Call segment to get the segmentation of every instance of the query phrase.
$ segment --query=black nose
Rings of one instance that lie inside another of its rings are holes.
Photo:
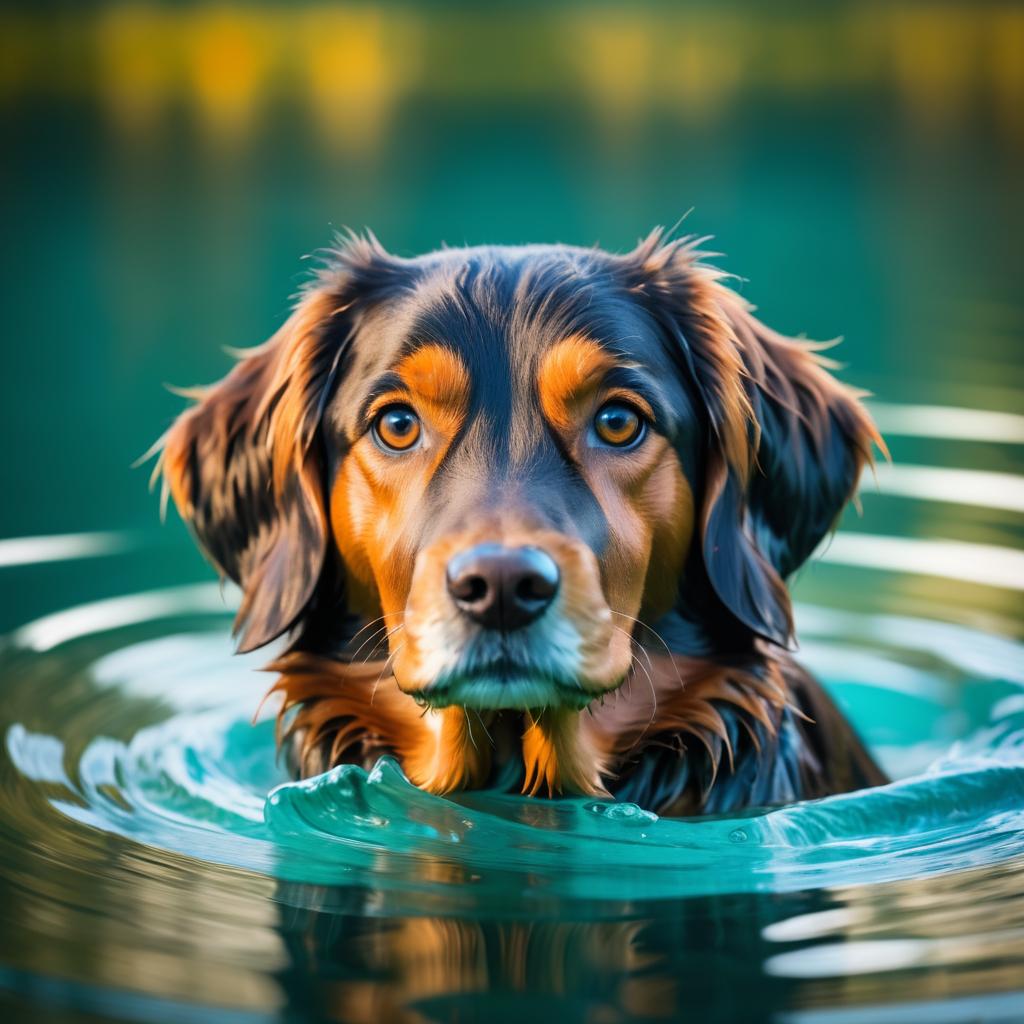
[[[545,551],[535,547],[508,547],[495,543],[484,543],[460,552],[450,560],[447,569],[447,586],[452,599],[462,612],[485,628],[508,631],[524,627],[537,619],[551,603],[558,590],[560,575],[556,563]]]

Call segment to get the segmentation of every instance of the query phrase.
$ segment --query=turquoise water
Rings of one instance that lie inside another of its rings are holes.
[[[4,920],[0,983],[20,1013],[59,1012],[59,1019],[200,1020],[513,1019],[526,1012],[555,1016],[570,1000],[580,1021],[606,1009],[634,1020],[711,1008],[724,1019],[832,1020],[835,1006],[853,1004],[860,1020],[890,1020],[893,1000],[914,1019],[1015,1020],[1021,1005],[1016,983],[1024,945],[1024,647],[1013,639],[938,619],[834,607],[854,579],[886,604],[902,575],[830,562],[829,552],[800,587],[804,661],[822,677],[896,781],[880,789],[724,818],[662,820],[638,807],[585,800],[537,801],[484,792],[441,798],[415,790],[389,758],[369,772],[348,765],[303,782],[290,781],[275,761],[272,708],[251,719],[269,678],[255,671],[266,656],[232,657],[227,637],[233,593],[210,583],[193,583],[85,603],[24,624],[11,634],[0,661],[6,758],[0,761],[0,861],[13,885]],[[66,541],[98,548],[120,543],[142,562],[158,555],[139,538],[92,536]],[[65,561],[101,573],[125,551]],[[937,981],[949,1017],[930,1017]],[[183,977],[196,978],[195,998],[179,998]],[[948,997],[965,989],[971,995],[962,1006]],[[756,976],[757,990],[733,987]]]
[[[259,689],[250,668],[227,660],[222,631],[183,633],[125,644],[85,664],[84,672],[130,722],[154,698],[172,711],[123,740],[81,729],[71,706],[60,718],[67,740],[13,723],[5,734],[8,755],[22,778],[43,785],[49,806],[69,821],[150,846],[261,873],[285,881],[327,886],[372,886],[388,909],[415,912],[425,900],[448,908],[529,916],[546,900],[659,899],[730,893],[781,892],[922,878],[1024,855],[1024,665],[1021,646],[964,631],[948,640],[989,649],[959,686],[971,685],[969,705],[953,684],[900,667],[896,657],[914,654],[914,634],[929,624],[903,620],[906,638],[898,651],[857,653],[882,677],[869,685],[829,673],[830,664],[850,654],[837,629],[851,624],[818,611],[820,631],[807,662],[821,672],[898,781],[877,790],[714,820],[664,820],[633,805],[570,799],[548,802],[478,792],[443,799],[413,788],[393,759],[385,758],[370,772],[344,765],[314,779],[293,783],[276,767],[273,721],[250,721]],[[94,715],[97,698],[91,694],[81,715]],[[937,659],[947,673],[957,670],[939,651]],[[36,683],[31,699],[49,702]],[[423,883],[436,870],[437,884]]]
[[[13,1021],[253,1024],[327,1022],[695,1020],[787,1024],[1017,1022],[1024,1019],[1024,272],[1023,10],[1008,3],[656,4],[146,4],[25,6],[0,12],[0,119],[5,137],[0,412],[0,1014]],[[727,818],[673,821],[588,801],[525,801],[481,792],[441,800],[411,789],[391,762],[293,784],[275,762],[271,706],[250,723],[271,678],[257,671],[272,653],[233,658],[228,636],[235,593],[220,589],[173,514],[162,527],[143,471],[129,468],[183,405],[160,386],[214,380],[230,365],[221,348],[258,344],[281,322],[310,253],[342,225],[368,226],[401,255],[455,243],[557,241],[621,248],[693,208],[684,229],[712,234],[737,287],[775,328],[818,338],[842,336],[843,379],[865,388],[894,460],[863,481],[861,503],[795,584],[802,659],[826,684],[896,781],[876,791]]]

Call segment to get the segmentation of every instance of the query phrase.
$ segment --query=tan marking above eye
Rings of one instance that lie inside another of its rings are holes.
[[[653,418],[651,408],[644,399],[630,390],[618,387],[606,388],[604,383],[609,371],[617,367],[636,365],[618,361],[613,354],[593,340],[580,336],[572,336],[553,346],[542,359],[537,378],[540,403],[545,418],[558,430],[570,431],[591,422],[599,439],[611,447],[627,447],[643,435],[647,423]],[[600,418],[606,409],[624,411],[625,415]],[[603,403],[595,414],[595,409],[603,398]]]
[[[460,428],[468,408],[471,382],[468,371],[454,351],[434,344],[421,346],[392,368],[402,385],[378,397],[369,413],[378,442],[366,431],[343,459],[331,489],[330,518],[334,542],[345,566],[346,586],[358,611],[371,618],[384,612],[392,625],[400,623],[408,592],[413,558],[403,540],[409,533],[407,522],[417,509],[417,503]],[[415,425],[402,425],[387,418],[388,412],[406,409],[415,416]],[[408,453],[403,457],[394,457],[394,451]]]
[[[538,374],[538,390],[542,411],[553,427],[564,430],[574,425],[577,419],[580,406],[595,392],[605,374],[617,364],[612,355],[596,342],[581,336],[573,336],[558,343],[544,355]]]
[[[403,359],[394,370],[413,397],[419,402],[431,407],[446,418],[457,421],[453,434],[468,407],[471,382],[469,373],[464,363],[455,352],[441,345],[429,344],[418,348]]]

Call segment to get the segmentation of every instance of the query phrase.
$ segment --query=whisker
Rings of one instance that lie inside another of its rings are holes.
[[[674,653],[660,634],[648,624],[642,620],[634,617],[622,612],[614,611],[612,615],[617,615],[638,625],[660,642],[673,666],[677,680],[682,688],[684,682],[675,661]],[[630,634],[632,639],[643,648],[643,645]]]
[[[613,627],[630,639],[646,657],[650,668],[634,658],[631,669],[642,671],[648,682],[651,692],[652,705],[649,719],[629,750],[633,750],[646,734],[655,720],[657,715],[658,700],[657,691],[652,674],[654,670],[649,654],[643,647],[630,633],[618,626]],[[630,676],[630,682],[634,674],[632,670]]]
[[[488,739],[489,743],[493,746],[493,739],[478,709],[474,709],[477,718],[484,732]]]
[[[647,660],[647,666],[642,662],[634,660],[633,665],[635,669],[641,671],[647,680],[651,689],[653,710],[652,711],[652,720],[657,711],[658,699],[656,686],[654,682],[654,667],[648,654],[640,644],[634,641],[641,654],[643,654]]]
[[[372,707],[377,690],[385,674],[388,670],[392,661],[407,644],[403,643],[398,646],[389,656],[385,661],[379,674],[372,687],[370,701]]]
[[[400,623],[377,641],[374,646],[363,660],[364,663],[371,661],[377,649],[404,628],[404,623]]]
[[[646,670],[650,680],[655,670],[649,651],[628,631],[620,627],[613,624],[613,628],[627,637],[631,644],[636,646],[637,650],[643,655],[647,662],[647,666]]]
[[[613,615],[616,615],[628,620],[640,626],[645,630],[653,635],[662,645],[667,653],[671,655],[672,652],[663,637],[647,623],[640,619],[619,611],[613,611]]]
[[[469,713],[469,709],[463,708],[465,722],[467,731],[471,744],[476,752],[478,749],[472,728]]]
[[[366,622],[348,641],[349,644],[354,643],[363,632],[376,624],[384,621],[386,617],[384,614]]]
[[[353,653],[350,658],[351,663],[355,664],[357,661],[357,657],[366,645],[372,641],[375,641],[371,648],[368,656],[364,661],[368,660],[379,645],[379,641],[375,639],[383,632],[386,631],[386,625],[381,625],[373,631]]]

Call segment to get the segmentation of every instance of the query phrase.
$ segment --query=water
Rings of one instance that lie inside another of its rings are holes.
[[[842,533],[799,583],[804,660],[825,681],[896,781],[861,793],[733,817],[664,821],[634,806],[565,799],[556,803],[474,792],[450,800],[421,793],[406,782],[396,764],[383,759],[370,774],[350,766],[304,782],[291,782],[275,763],[272,720],[250,720],[269,679],[255,671],[267,655],[232,657],[227,639],[233,593],[212,583],[190,583],[68,607],[13,630],[0,658],[6,757],[0,760],[0,864],[5,868],[0,984],[19,1013],[59,1012],[61,1020],[511,1019],[562,1012],[567,996],[578,1019],[652,1018],[698,1006],[723,1014],[723,1019],[754,1019],[770,1008],[782,1021],[841,1021],[840,1004],[859,1008],[856,1019],[1019,1019],[1021,958],[1024,957],[1024,651],[1019,641],[956,619],[978,617],[970,595],[997,600],[997,588],[959,580],[952,566],[931,566],[932,616],[908,615],[884,609],[902,603],[908,575],[876,567],[894,552],[860,544],[863,566]],[[23,554],[63,559],[21,571],[62,569],[101,577],[126,558],[155,566],[163,555],[142,536],[87,536],[22,547]],[[961,575],[970,579],[1000,566],[963,561]],[[851,588],[870,596],[871,611],[848,607]],[[907,539],[896,552],[913,559],[916,542]],[[892,1001],[914,1016],[892,1018]],[[867,488],[866,505],[887,501]]]
[[[276,767],[273,720],[251,721],[260,692],[250,659],[227,660],[223,616],[210,616],[217,628],[139,638],[118,625],[117,608],[145,608],[146,596],[112,607],[102,635],[76,636],[47,652],[47,622],[31,624],[15,635],[15,644],[37,647],[35,655],[12,655],[5,667],[13,703],[24,701],[28,721],[33,706],[61,706],[57,734],[30,729],[18,719],[6,731],[7,754],[22,779],[41,785],[48,805],[68,820],[138,842],[300,883],[374,887],[387,907],[413,913],[426,897],[421,879],[439,865],[446,872],[435,898],[480,911],[511,913],[510,892],[526,918],[545,899],[666,898],[740,892],[772,892],[917,878],[1024,854],[1024,668],[1019,645],[961,631],[944,636],[928,623],[892,617],[877,625],[805,608],[811,641],[804,659],[827,679],[898,782],[874,791],[716,820],[663,820],[633,805],[580,800],[544,802],[469,792],[453,799],[427,795],[408,784],[395,761],[383,758],[372,772],[345,765],[312,780],[292,782]],[[162,595],[166,605],[151,611],[146,624],[156,626],[177,609],[199,606],[218,596],[202,586]],[[905,634],[898,646],[849,645],[857,624],[876,636],[886,628]],[[982,651],[965,677],[955,649],[966,640]],[[905,667],[922,649],[933,653],[929,671]],[[838,675],[837,664],[852,660],[859,673]],[[77,704],[68,674],[85,682]]]
[[[1024,19],[1012,5],[844,4],[763,12],[759,7],[603,5],[597,14],[530,4],[476,11],[455,4],[339,10],[171,5],[0,17],[26,59],[6,62],[0,97],[6,159],[0,575],[0,1005],[10,1020],[74,1022],[466,1021],[686,1019],[821,1024],[1024,1020],[1024,373],[1022,80],[1018,70]],[[795,589],[803,660],[825,683],[896,781],[875,791],[726,818],[673,821],[590,801],[527,801],[480,792],[442,800],[410,788],[391,761],[294,784],[274,761],[272,707],[250,721],[271,678],[256,671],[271,654],[232,658],[228,634],[235,593],[218,587],[174,516],[161,528],[142,472],[128,468],[182,405],[158,385],[211,380],[227,368],[219,346],[255,344],[279,323],[307,252],[326,241],[331,225],[368,223],[399,253],[452,242],[560,240],[621,248],[692,206],[691,229],[712,232],[741,288],[774,326],[823,338],[843,333],[844,378],[865,387],[893,454]],[[232,75],[214,73],[206,57],[229,41]],[[335,58],[344,82],[323,72]]]

